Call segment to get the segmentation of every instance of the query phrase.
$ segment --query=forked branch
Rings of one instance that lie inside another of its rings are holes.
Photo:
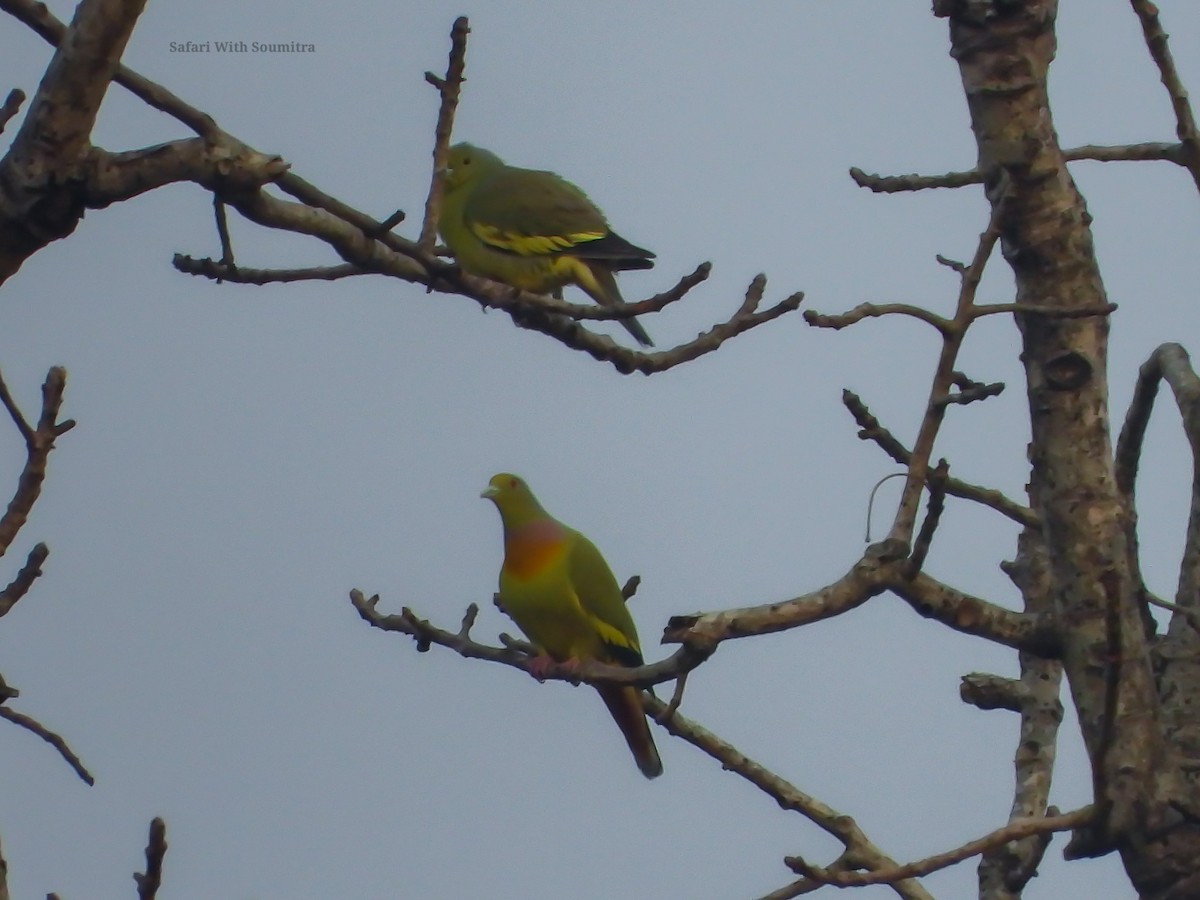
[[[378,220],[332,197],[290,171],[281,158],[260,153],[218,127],[213,118],[136,73],[118,64],[111,79],[194,130],[200,137],[124,153],[112,153],[86,146],[85,165],[74,159],[76,181],[82,176],[84,206],[103,206],[174,181],[192,181],[213,192],[221,207],[229,206],[260,226],[312,236],[332,247],[351,268],[310,268],[273,273],[262,269],[243,269],[232,264],[232,249],[223,238],[221,261],[175,257],[179,270],[224,281],[331,279],[357,273],[381,274],[473,299],[482,306],[503,310],[518,326],[533,329],[626,373],[653,374],[717,350],[725,341],[798,308],[803,296],[796,292],[766,310],[759,310],[766,278],[753,280],[739,309],[727,320],[675,348],[651,354],[630,350],[579,325],[580,320],[625,317],[655,311],[678,299],[703,278],[699,269],[664,294],[608,312],[598,312],[465,275],[436,256],[433,244],[441,186],[440,174],[463,76],[468,22],[460,17],[452,31],[450,56],[445,76],[426,75],[440,95],[438,126],[435,133],[434,170],[420,236],[412,242],[389,230],[404,217],[398,211]],[[0,0],[0,8],[26,23],[51,44],[62,45],[70,31],[41,4],[23,0]],[[294,204],[274,196],[264,189],[272,183],[300,201]],[[12,272],[37,246],[10,261]],[[82,207],[63,227],[64,233],[75,226]],[[108,79],[99,79],[95,88],[102,95]]]

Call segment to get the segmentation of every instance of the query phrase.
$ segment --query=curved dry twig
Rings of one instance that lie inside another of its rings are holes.
[[[1179,344],[1167,343],[1158,347],[1140,368],[1132,399],[1116,445],[1114,463],[1116,484],[1131,511],[1136,509],[1136,483],[1146,431],[1161,382],[1165,380],[1172,390],[1194,462],[1200,459],[1200,379],[1193,369],[1187,351]],[[1200,613],[1196,591],[1200,568],[1200,478],[1193,482],[1187,538],[1175,605],[1154,598],[1144,591],[1144,600],[1171,610],[1195,627]],[[1132,520],[1128,530],[1132,558],[1136,561],[1136,529]]]
[[[48,729],[35,719],[12,709],[6,705],[0,705],[0,718],[6,719],[38,736],[55,748],[81,779],[90,786],[94,785],[94,778],[88,771],[80,759],[68,745],[62,736]]]
[[[866,318],[872,318],[897,315],[911,317],[930,325],[939,331],[943,336],[949,333],[951,324],[949,320],[923,307],[901,303],[875,304],[877,303],[861,303],[846,313],[836,315],[822,314],[810,309],[805,311],[803,318],[809,326],[838,330],[850,326]]]

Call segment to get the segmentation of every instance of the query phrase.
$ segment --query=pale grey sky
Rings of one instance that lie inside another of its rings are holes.
[[[479,639],[514,629],[489,603],[501,554],[498,516],[477,494],[496,470],[524,474],[550,511],[590,535],[620,577],[644,578],[632,608],[651,659],[668,615],[789,598],[839,577],[860,553],[867,492],[894,465],[858,439],[839,396],[849,386],[904,440],[912,440],[936,356],[934,334],[907,321],[871,321],[839,333],[809,330],[797,313],[732,341],[720,352],[653,378],[622,376],[465,300],[382,278],[258,288],[215,284],[175,273],[171,254],[217,255],[208,194],[184,184],[87,216],[75,235],[40,252],[5,286],[0,311],[0,368],[28,411],[49,365],[70,369],[65,413],[80,422],[54,453],[44,496],[6,564],[12,569],[37,539],[52,547],[44,578],[0,625],[0,671],[23,693],[15,705],[65,734],[98,779],[89,790],[37,739],[1,726],[0,829],[14,897],[130,898],[151,816],[168,820],[164,898],[750,898],[789,882],[784,854],[828,863],[839,849],[815,828],[660,731],[665,776],[646,783],[589,690],[546,684],[368,628],[345,599],[354,586],[450,626],[477,601]],[[975,150],[944,25],[920,2],[633,3],[356,3],[149,3],[124,59],[262,151],[282,154],[305,179],[379,217],[404,207],[413,235],[426,191],[436,99],[421,73],[443,68],[454,16],[471,16],[466,85],[455,135],[491,148],[514,164],[555,170],[586,188],[623,236],[658,253],[658,268],[621,277],[630,300],[663,290],[705,258],[715,263],[711,281],[645,325],[662,347],[686,340],[732,312],[755,273],[769,274],[768,303],[804,289],[809,307],[835,313],[865,300],[906,300],[949,309],[958,283],[933,255],[969,258],[987,215],[978,189],[880,197],[855,188],[845,171],[934,172],[971,167]],[[963,706],[957,680],[968,671],[1016,672],[1015,655],[920,619],[898,600],[884,596],[837,621],[725,647],[691,679],[683,710],[810,793],[853,816],[883,850],[901,861],[947,849],[1004,823],[1010,804],[1016,717]],[[1200,203],[1188,178],[1167,164],[1090,164],[1072,169],[1088,200],[1114,315],[1111,367],[1115,418],[1123,415],[1137,366],[1160,341],[1192,342],[1198,321]],[[1170,107],[1124,0],[1064,0],[1051,89],[1064,144],[1172,139]],[[972,377],[1009,383],[1002,398],[952,411],[938,448],[960,476],[1019,494],[1026,477],[1024,398],[1012,323],[993,316],[971,332],[963,363]],[[1156,415],[1139,490],[1145,574],[1156,593],[1173,595],[1191,470],[1168,404]],[[1014,529],[995,515],[952,499],[927,568],[938,577],[1007,605],[1017,597],[995,564],[1013,554]],[[1065,865],[1056,839],[1027,900],[1133,897],[1115,859]],[[94,139],[113,151],[186,136],[183,128],[114,87]],[[253,267],[334,262],[324,246],[233,221],[238,262]],[[0,19],[0,87],[34,91],[51,52],[31,31]],[[1200,9],[1190,0],[1159,3],[1185,83],[1200,91]],[[1089,778],[1069,714],[1052,799],[1064,811],[1087,802]],[[172,54],[171,40],[313,41],[307,55]],[[936,897],[972,896],[974,861],[926,879]],[[1006,302],[1012,280],[997,257],[981,298]],[[15,480],[21,453],[15,429],[0,426],[0,456]],[[879,492],[885,522],[897,482]]]

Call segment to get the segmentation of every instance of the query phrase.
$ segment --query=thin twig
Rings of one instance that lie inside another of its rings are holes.
[[[1013,303],[995,303],[997,304],[977,305],[971,313],[975,318],[1002,313],[1019,313],[1027,315],[1035,315],[1061,319],[1086,318],[1110,315],[1118,309],[1118,304],[1108,303],[1092,307],[1062,308],[1031,304]]]
[[[1178,604],[1163,600],[1151,594],[1146,594],[1146,600],[1151,604],[1167,610],[1183,615],[1192,625],[1195,629],[1200,630],[1200,610],[1186,608]]]
[[[435,130],[435,140],[433,152],[433,170],[418,245],[425,253],[432,253],[436,238],[443,188],[442,173],[446,165],[454,118],[463,81],[467,37],[470,32],[467,16],[459,16],[451,28],[451,46],[445,78],[441,78],[428,71],[425,76],[426,80],[438,90],[440,97],[439,113]]]
[[[950,327],[949,320],[925,308],[913,305],[900,303],[877,304],[873,303],[862,303],[845,313],[834,315],[822,314],[810,309],[803,313],[804,320],[811,326],[839,330],[867,318],[900,315],[917,319],[936,328],[941,334],[946,335]]]
[[[1015,502],[999,491],[950,478],[946,484],[946,492],[950,495],[982,504],[1000,513],[1015,522],[1027,527],[1040,527],[1040,521],[1037,515],[1031,508]],[[896,462],[907,467],[911,459],[911,453],[869,410],[858,395],[848,390],[843,390],[843,403],[850,412],[861,429],[858,435],[860,439],[873,441]]]
[[[928,481],[929,497],[927,504],[927,511],[907,562],[907,573],[910,578],[915,577],[922,569],[943,511],[946,490],[945,486],[948,475],[948,464],[945,459],[941,459],[936,467],[929,475]]]
[[[0,377],[0,401],[20,433],[27,447],[33,443],[35,439],[33,430],[15,402],[1,374]]]
[[[684,671],[676,681],[671,699],[660,718],[664,720],[674,716],[681,704],[686,686],[687,681],[690,673]]]
[[[902,879],[921,877],[956,864],[1000,845],[1032,835],[1059,832],[1075,828],[1094,820],[1095,808],[1088,806],[1057,816],[1035,817],[1014,821],[982,837],[952,850],[902,865],[870,872],[834,871],[810,864],[799,857],[791,857],[786,861],[798,874],[832,885],[843,887],[889,884]]]
[[[57,421],[66,384],[66,370],[60,367],[52,367],[42,387],[42,407],[36,428],[31,427],[14,403],[2,379],[0,379],[0,399],[25,439],[27,451],[27,458],[16,489],[0,522],[0,555],[4,554],[26,521],[33,506],[39,496],[46,472],[47,461],[58,437],[74,426],[74,420]]]
[[[94,785],[94,778],[85,767],[77,755],[73,752],[60,735],[47,729],[36,720],[31,717],[16,711],[5,705],[0,705],[0,718],[4,718],[33,733],[54,747],[82,780],[90,786]]]
[[[640,301],[619,303],[608,306],[572,303],[552,296],[513,291],[512,296],[518,302],[526,305],[531,314],[549,313],[566,316],[574,320],[623,320],[649,313],[657,312],[680,300],[691,290],[707,280],[711,272],[711,262],[702,262],[693,272],[681,277],[677,283],[668,290]]]
[[[201,276],[219,282],[255,285],[309,281],[332,281],[352,277],[374,274],[349,263],[327,266],[287,269],[263,269],[228,266],[221,261],[206,258],[198,259],[181,254],[175,254],[172,265],[182,273]]]
[[[225,203],[221,199],[219,195],[214,193],[213,198],[214,215],[221,248],[221,255],[220,264],[228,269],[235,270],[236,266],[227,220]]]
[[[940,406],[955,405],[965,405],[983,400],[1001,394],[1005,388],[1004,383],[996,382],[986,384],[978,383],[935,399],[935,403]]]
[[[1188,99],[1188,93],[1181,80],[1168,45],[1168,37],[1160,22],[1157,7],[1149,0],[1131,0],[1131,5],[1141,24],[1146,45],[1159,71],[1161,80],[1169,95],[1176,120],[1176,133],[1182,148],[1182,163],[1189,169],[1198,188],[1200,188],[1200,133]]]
[[[851,178],[860,186],[878,193],[906,192],[942,188],[957,188],[983,183],[983,174],[977,169],[927,176],[913,174],[888,176],[867,173],[854,166],[850,171]],[[1104,162],[1133,161],[1167,161],[1186,167],[1182,146],[1178,144],[1148,142],[1138,144],[1111,146],[1085,145],[1063,151],[1064,159],[1069,162],[1086,160]]]
[[[985,268],[1000,237],[1000,227],[1007,205],[1007,191],[1002,187],[1002,193],[991,210],[987,227],[980,236],[972,261],[962,273],[955,314],[946,333],[930,389],[925,413],[920,424],[908,465],[908,475],[887,540],[909,546],[920,503],[920,497],[927,479],[929,462],[945,413],[946,405],[939,401],[948,395],[956,374],[955,363],[965,335],[973,320],[972,314],[977,290]]]

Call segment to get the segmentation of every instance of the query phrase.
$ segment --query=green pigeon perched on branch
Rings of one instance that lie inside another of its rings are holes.
[[[637,632],[616,579],[598,549],[588,538],[548,515],[522,478],[506,473],[496,474],[481,495],[495,503],[503,524],[505,556],[499,578],[499,603],[541,653],[530,670],[544,672],[555,661],[576,667],[581,660],[595,660],[612,665],[636,667],[643,664]],[[599,685],[595,686],[621,730],[642,774],[653,779],[664,770],[647,722],[640,690],[633,686]]]
[[[462,142],[450,148],[444,176],[445,191],[439,221],[441,236],[465,272],[538,293],[551,293],[570,283],[579,286],[600,305],[610,307],[623,302],[613,272],[652,267],[655,254],[631,244],[611,230],[603,214],[580,189],[552,172],[510,167],[492,152]],[[620,322],[642,346],[654,344],[635,318],[623,318]]]

